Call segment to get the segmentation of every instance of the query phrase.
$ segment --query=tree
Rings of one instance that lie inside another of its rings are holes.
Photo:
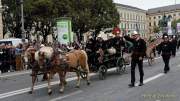
[[[103,28],[107,28],[116,26],[119,22],[119,15],[115,6],[115,5],[112,0],[25,0],[25,14],[29,17],[31,17],[32,21],[39,22],[41,22],[40,26],[36,26],[36,30],[41,32],[45,40],[47,36],[51,31],[51,27],[55,25],[55,22],[56,18],[63,17],[70,17],[72,20],[73,31],[79,35],[81,37],[83,33],[89,31],[90,29],[94,29],[97,33]],[[46,28],[46,29],[43,28],[47,27]]]
[[[29,27],[31,30],[33,25],[34,27],[35,25],[35,30],[36,32],[34,33],[40,32],[39,34],[43,36],[44,41],[46,41],[47,36],[50,34],[51,34],[52,28],[52,23],[55,17],[58,13],[54,8],[55,7],[53,7],[55,3],[53,3],[53,0],[26,0],[24,3],[25,7],[25,11],[26,21],[25,27]]]
[[[160,27],[156,26],[154,26],[153,31],[155,33],[159,33],[160,31]]]
[[[176,31],[177,23],[180,23],[180,19],[176,19],[178,20],[173,20],[171,25],[173,29],[175,29]]]
[[[3,35],[4,35],[9,31],[12,35],[13,33],[15,37],[21,37],[21,29],[20,16],[20,12],[19,7],[16,1],[17,0],[2,0],[2,4],[5,8],[6,5],[8,8],[9,9],[4,9],[3,13],[2,11],[3,25]]]

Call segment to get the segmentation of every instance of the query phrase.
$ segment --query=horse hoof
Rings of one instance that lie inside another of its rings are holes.
[[[59,91],[60,95],[61,94],[65,93],[63,91]]]
[[[80,88],[80,86],[76,86],[76,88]]]
[[[52,93],[52,91],[48,92],[48,95],[51,95]]]
[[[88,87],[90,84],[90,82],[87,82]]]
[[[34,92],[30,91],[27,93],[31,94]]]

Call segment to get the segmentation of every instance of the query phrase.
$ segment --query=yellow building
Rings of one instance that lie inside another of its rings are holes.
[[[148,9],[147,14],[148,27],[149,33],[153,33],[153,30],[155,26],[158,26],[160,18],[161,20],[164,15],[167,16],[171,16],[171,21],[175,20],[180,19],[180,4],[175,4],[177,5],[172,5],[161,7],[156,8]]]
[[[136,30],[142,35],[140,36],[147,37],[147,25],[146,14],[146,10],[145,10],[138,8],[126,5],[120,4],[116,4],[117,9],[120,15],[120,22],[119,26],[124,33],[126,33],[130,34],[134,31]]]

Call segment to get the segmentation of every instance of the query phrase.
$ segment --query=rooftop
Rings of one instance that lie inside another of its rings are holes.
[[[176,10],[180,10],[180,4],[175,4],[177,5],[171,5],[160,7],[150,9],[149,8],[147,13],[150,14],[159,13],[163,12],[167,12]]]
[[[118,6],[129,8],[133,10],[138,10],[144,12],[146,12],[146,10],[140,9],[140,8],[127,5],[116,3],[117,7]]]

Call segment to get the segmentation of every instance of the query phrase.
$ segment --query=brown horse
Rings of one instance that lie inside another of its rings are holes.
[[[31,91],[28,93],[32,94],[34,92],[34,88],[35,82],[37,78],[37,75],[44,74],[44,75],[48,74],[48,70],[49,69],[45,68],[46,64],[44,60],[45,60],[47,56],[48,55],[44,53],[47,53],[52,50],[53,50],[52,48],[48,47],[44,49],[45,48],[41,48],[41,49],[37,51],[32,47],[28,48],[25,52],[24,57],[25,57],[27,62],[29,62],[26,64],[32,68],[32,75],[31,73],[32,79],[32,84]],[[49,51],[47,52],[42,50],[44,50],[46,49]]]
[[[52,67],[50,71],[50,74],[48,78],[51,78],[55,73],[58,73],[60,78],[60,85],[61,87],[59,91],[61,92],[59,93],[63,93],[64,92],[64,88],[66,83],[65,78],[67,72],[76,72],[77,76],[77,83],[76,87],[78,87],[79,89],[80,83],[80,77],[83,72],[86,75],[87,85],[91,84],[90,83],[89,78],[90,80],[89,76],[89,72],[88,59],[86,52],[83,50],[75,50],[68,53],[64,54],[62,54],[60,53],[59,55],[55,54],[54,55],[52,59],[52,63],[51,61]],[[52,92],[50,83],[50,79],[49,79],[48,86],[48,93],[51,94]]]
[[[160,38],[156,39],[154,40],[156,41],[151,42],[147,42],[147,45],[146,56],[148,60],[149,65],[153,65],[152,64],[154,61],[155,56],[153,50],[156,49],[157,45],[161,43],[162,41],[162,39],[158,39]]]

